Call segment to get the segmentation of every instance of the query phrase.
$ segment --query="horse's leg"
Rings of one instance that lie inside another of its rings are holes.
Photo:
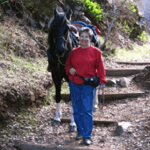
[[[99,88],[97,87],[95,91],[94,102],[93,108],[94,106],[93,110],[95,113],[98,107],[98,95],[99,91],[98,93]]]
[[[70,100],[71,110],[71,120],[70,127],[69,131],[71,132],[75,132],[76,125],[74,119],[73,112],[73,108]]]
[[[61,120],[60,119],[62,115],[61,108],[61,104],[60,103],[56,103],[56,111],[54,119],[54,123],[55,121],[57,125],[57,121],[59,123]]]
[[[60,104],[61,97],[60,93],[61,89],[61,82],[60,84],[58,83],[56,84],[55,85],[56,91],[55,95],[56,105],[56,111],[54,119],[54,125],[57,125],[61,120],[62,113],[61,110],[61,102]]]
[[[71,120],[69,130],[69,132],[75,132],[76,125],[74,119],[73,113],[73,109],[71,99],[71,97],[69,103],[71,107]],[[67,75],[66,74],[65,78],[68,83],[69,83],[69,80]]]
[[[59,123],[61,119],[60,119],[62,114],[61,109],[61,103],[60,105],[61,97],[61,92],[60,94],[61,90],[61,82],[62,78],[60,78],[59,74],[56,72],[52,72],[52,76],[55,86],[55,95],[56,107],[56,111],[53,124],[54,125],[60,124]]]

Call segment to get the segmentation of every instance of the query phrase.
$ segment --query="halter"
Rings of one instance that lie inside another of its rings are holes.
[[[67,32],[64,36],[63,38],[63,36],[59,36],[55,37],[54,35],[55,35],[53,32],[54,39],[54,41],[55,45],[58,39],[62,39],[64,44],[64,47],[67,47],[67,41],[64,37],[68,37],[67,33],[68,34],[68,30]],[[61,25],[64,23],[67,18],[66,19],[66,15],[64,15],[63,20]]]

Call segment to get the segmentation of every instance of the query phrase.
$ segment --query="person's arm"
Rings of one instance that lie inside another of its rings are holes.
[[[97,56],[97,70],[100,82],[100,86],[103,86],[104,88],[106,80],[105,77],[105,70],[103,62],[101,55],[101,54],[100,50]]]
[[[67,59],[65,65],[66,74],[69,75],[69,74],[74,75],[75,75],[76,71],[77,70],[73,68],[71,64],[71,54],[72,56],[71,52]]]

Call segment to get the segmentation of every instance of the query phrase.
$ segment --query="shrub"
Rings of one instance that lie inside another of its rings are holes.
[[[98,3],[94,2],[92,1],[94,0],[84,0],[84,2],[89,14],[90,14],[96,18],[97,18],[100,22],[102,18],[102,12],[103,10]]]
[[[138,40],[139,38],[140,40],[145,42],[147,40],[146,33],[144,30],[141,34],[142,35],[137,36]]]

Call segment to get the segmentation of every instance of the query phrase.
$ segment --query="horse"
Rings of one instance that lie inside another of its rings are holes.
[[[69,82],[68,76],[66,74],[65,69],[65,65],[64,65],[68,56],[72,49],[80,45],[79,44],[79,43],[77,34],[78,30],[74,25],[73,23],[71,24],[70,22],[72,13],[72,9],[71,11],[70,7],[66,13],[61,12],[61,13],[56,10],[58,9],[54,9],[54,16],[50,24],[48,35],[48,40],[49,48],[47,49],[48,61],[48,71],[51,71],[52,75],[52,77],[55,87],[55,95],[56,107],[56,111],[55,116],[53,121],[53,125],[55,125],[59,124],[62,113],[61,112],[61,107],[60,103],[61,99],[61,85],[63,78],[68,82]],[[72,111],[70,127],[70,132],[74,132],[75,130],[75,124],[73,116],[73,108]],[[100,41],[96,39],[96,42],[93,41],[95,45],[98,44],[97,48],[98,47],[100,47],[99,42]]]
[[[75,35],[77,32],[77,31],[76,27],[70,24],[71,14],[72,16],[72,9],[71,11],[70,7],[66,13],[56,11],[58,10],[56,9],[54,9],[54,15],[53,19],[50,24],[48,36],[48,40],[49,48],[47,49],[48,61],[48,70],[51,71],[52,75],[52,77],[55,87],[55,92],[56,110],[56,114],[54,119],[53,124],[56,125],[60,122],[61,115],[62,115],[61,111],[61,107],[60,103],[61,99],[61,86],[63,78],[68,82],[69,82],[68,76],[66,74],[64,65],[69,54],[71,50],[79,45],[77,36]],[[72,114],[70,126],[70,130],[72,133],[75,129],[75,124],[73,116],[73,114]]]

